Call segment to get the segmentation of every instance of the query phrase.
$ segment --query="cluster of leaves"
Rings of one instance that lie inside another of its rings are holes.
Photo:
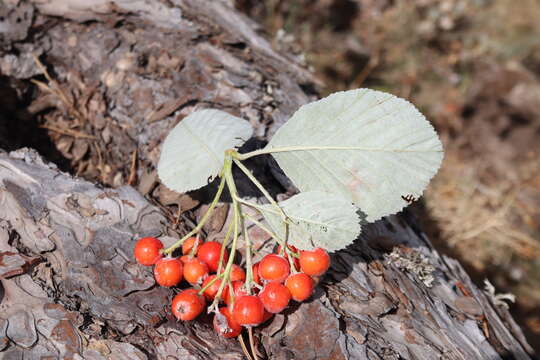
[[[313,281],[310,276],[322,274],[330,266],[327,251],[335,251],[350,245],[360,233],[362,223],[371,222],[399,211],[412,200],[419,197],[442,162],[442,146],[433,128],[420,112],[409,102],[386,93],[365,89],[339,92],[302,107],[276,133],[265,148],[242,154],[235,150],[253,135],[249,122],[218,110],[200,110],[183,119],[170,133],[164,142],[158,167],[158,174],[162,182],[171,189],[181,193],[201,188],[216,177],[220,178],[218,190],[207,211],[195,228],[167,249],[154,240],[150,240],[151,256],[146,265],[155,264],[156,281],[165,286],[175,286],[184,278],[199,289],[182,290],[173,300],[173,312],[179,319],[191,320],[205,308],[205,298],[214,300],[207,311],[215,313],[218,332],[223,335],[236,334],[236,324],[250,326],[264,322],[264,309],[271,313],[283,310],[291,298],[301,301],[310,296],[313,289]],[[262,154],[271,154],[285,173],[301,192],[280,203],[276,202],[241,161]],[[233,218],[222,242],[208,242],[200,245],[195,240],[217,204],[226,185],[231,195]],[[281,246],[277,254],[268,255],[258,264],[252,264],[252,248],[246,225],[249,220],[271,236]],[[238,167],[265,196],[267,203],[263,205],[242,199],[238,194],[232,174],[233,165]],[[234,263],[240,234],[244,239],[245,253],[244,268]],[[242,211],[246,206],[254,209],[264,217],[266,225]],[[185,247],[183,260],[169,257],[180,246]],[[268,261],[279,275],[263,275],[267,268],[261,268]],[[314,267],[322,267],[322,271],[308,270],[308,257]],[[222,298],[228,306],[219,308]],[[195,306],[197,311],[187,311]]]
[[[439,167],[443,156],[442,145],[433,128],[421,113],[408,101],[383,92],[366,89],[358,89],[333,94],[321,100],[302,106],[276,133],[264,149],[241,155],[233,151],[253,134],[249,122],[218,110],[200,110],[187,117],[174,128],[165,141],[157,172],[165,185],[178,192],[185,192],[205,186],[209,180],[225,172],[228,154],[238,166],[240,161],[261,154],[271,154],[285,173],[300,190],[299,194],[281,203],[254,207],[263,214],[276,235],[284,239],[286,230],[290,231],[287,241],[302,250],[319,246],[330,251],[338,250],[350,244],[360,234],[360,221],[373,222],[384,216],[398,212],[409,203],[409,199],[418,199]],[[288,216],[289,222],[283,221],[283,212]],[[243,166],[238,167],[247,172]]]

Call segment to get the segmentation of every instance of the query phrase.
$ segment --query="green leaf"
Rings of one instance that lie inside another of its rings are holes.
[[[328,251],[343,249],[354,241],[360,233],[360,219],[357,213],[358,209],[348,200],[336,195],[318,191],[310,191],[300,193],[284,201],[278,203],[290,220],[288,236],[288,243],[304,250],[320,247]],[[286,236],[286,225],[277,209],[271,205],[264,205],[262,213],[265,219],[275,233],[283,240]]]
[[[365,214],[369,222],[399,211],[408,204],[407,199],[418,198],[439,168],[443,157],[442,145],[432,126],[418,110],[408,101],[383,92],[366,89],[358,89],[333,94],[321,100],[302,106],[276,133],[264,150],[271,153],[285,173],[301,191],[319,190],[338,194],[356,204]]]
[[[238,147],[251,137],[253,130],[249,122],[219,110],[211,109],[197,111],[183,119],[168,135],[163,144],[157,169],[159,177],[164,185],[173,190],[181,193],[197,189],[206,185],[218,175],[224,164],[225,150]]]

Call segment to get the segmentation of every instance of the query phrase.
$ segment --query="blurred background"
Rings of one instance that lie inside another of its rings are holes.
[[[443,167],[416,209],[424,228],[440,251],[461,260],[480,288],[488,278],[498,291],[516,294],[516,303],[510,307],[536,351],[540,353],[540,30],[540,0],[309,0],[234,0],[234,5],[260,24],[277,49],[301,59],[321,80],[319,92],[324,95],[341,90],[366,87],[387,91],[410,100],[431,120],[442,137],[446,152]]]

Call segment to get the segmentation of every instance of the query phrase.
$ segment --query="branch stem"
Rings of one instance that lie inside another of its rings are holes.
[[[236,155],[236,159],[243,161],[252,157],[265,154],[269,154],[283,152],[302,151],[325,150],[354,150],[358,151],[381,152],[442,152],[442,150],[416,150],[394,149],[374,148],[370,148],[355,146],[286,146],[288,147],[265,148],[253,151],[246,153]]]
[[[244,215],[245,218],[252,222],[269,235],[276,240],[279,244],[283,246],[285,243],[285,241],[275,233],[273,232],[264,225],[259,221],[252,217],[248,215]]]
[[[239,232],[240,212],[240,208],[239,204],[235,199],[236,189],[232,176],[231,167],[229,166],[224,173],[224,178],[232,198],[233,202],[233,239],[230,251],[230,256],[223,272],[223,279],[216,295],[214,301],[210,307],[210,311],[215,308],[217,312],[218,302],[223,292],[224,287],[229,284],[230,274],[235,256]],[[229,154],[226,158],[226,163],[231,164],[231,158]],[[222,261],[223,257],[221,257],[220,262]]]
[[[250,170],[237,159],[233,158],[233,161],[240,169],[262,193],[265,197],[280,213],[283,219],[286,219],[287,217],[281,208],[268,192],[264,187],[253,175]],[[234,155],[239,156],[240,154]]]

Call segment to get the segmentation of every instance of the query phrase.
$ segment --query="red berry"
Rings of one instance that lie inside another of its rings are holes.
[[[213,300],[217,294],[218,291],[221,284],[221,279],[218,279],[204,291],[204,296],[209,300]],[[213,280],[217,275],[211,275],[206,278],[202,284],[202,288],[203,288]]]
[[[263,321],[264,317],[264,307],[261,301],[258,296],[250,295],[242,296],[238,297],[234,303],[233,312],[233,317],[236,322],[241,325],[246,326],[255,326],[259,324]]]
[[[289,290],[293,299],[299,302],[304,301],[312,295],[314,288],[314,282],[312,278],[304,273],[297,273],[289,276],[285,282],[285,285]]]
[[[202,240],[198,239],[195,237],[190,237],[183,242],[182,247],[182,254],[186,255],[189,254],[195,244],[196,248],[197,247],[202,243]]]
[[[330,258],[327,252],[321,248],[317,248],[312,251],[301,251],[300,256],[300,265],[302,272],[308,275],[313,276],[319,276],[325,273],[328,269],[330,265]]]
[[[210,241],[205,243],[200,246],[197,253],[197,257],[203,261],[207,264],[211,272],[216,272],[218,269],[218,267],[222,245],[222,244],[218,242]],[[224,266],[226,261],[228,261],[228,254],[226,249],[224,253],[223,266]]]
[[[274,281],[283,282],[288,276],[290,272],[290,266],[288,260],[281,256],[274,254],[267,255],[260,261],[258,270],[260,277],[266,280],[270,281]]]
[[[183,274],[186,281],[193,285],[200,285],[208,275],[209,271],[206,263],[196,258],[191,258],[193,259],[187,261],[184,265],[184,270]]]
[[[205,302],[204,297],[198,294],[197,290],[193,289],[188,289],[179,293],[173,298],[172,305],[172,310],[173,314],[177,319],[182,320],[193,320],[203,311],[205,306]]]
[[[230,287],[227,285],[224,289],[222,296],[222,297],[227,305],[231,305],[233,301],[233,295],[234,293],[234,298],[235,300],[242,296],[248,295],[248,294],[244,286],[244,281],[235,281],[231,283],[231,284],[233,288],[233,293],[231,294],[230,291]]]
[[[273,281],[266,284],[262,290],[258,295],[266,310],[271,313],[278,313],[286,308],[291,298],[291,294],[287,287],[282,284],[278,282]]]
[[[231,268],[230,276],[230,280],[231,282],[238,281],[245,281],[246,277],[246,274],[244,270],[239,266],[235,264],[233,264]],[[225,270],[223,269],[222,269],[221,273]]]
[[[259,273],[259,261],[252,266],[253,280],[256,283],[260,285],[261,285],[261,281]]]
[[[298,253],[298,249],[295,246],[291,245],[287,245],[287,248],[294,253]],[[283,248],[282,245],[278,245],[277,252],[279,254],[281,254]]]
[[[241,332],[242,329],[240,324],[237,323],[233,317],[228,307],[221,307],[219,310],[220,313],[214,316],[213,324],[214,328],[218,334],[226,338],[232,338],[238,336]]]
[[[298,257],[292,256],[293,262],[295,266],[296,270],[297,270],[300,268],[299,259]],[[299,252],[297,248],[292,245],[287,245],[287,248],[292,252],[299,255]],[[281,255],[283,246],[279,245],[277,251],[277,253]],[[289,255],[286,251],[283,255],[287,260],[289,259]]]
[[[186,263],[192,259],[193,258],[188,255],[183,255],[180,257],[180,261],[185,264]]]
[[[139,240],[137,242],[134,249],[134,255],[137,262],[143,265],[149,266],[155,264],[162,256],[160,250],[164,247],[161,241],[155,238],[151,237],[147,237]]]
[[[158,284],[165,287],[169,287],[177,285],[182,280],[183,274],[183,264],[179,259],[175,258],[164,258],[159,260],[156,264],[154,268],[154,275],[156,280]]]

